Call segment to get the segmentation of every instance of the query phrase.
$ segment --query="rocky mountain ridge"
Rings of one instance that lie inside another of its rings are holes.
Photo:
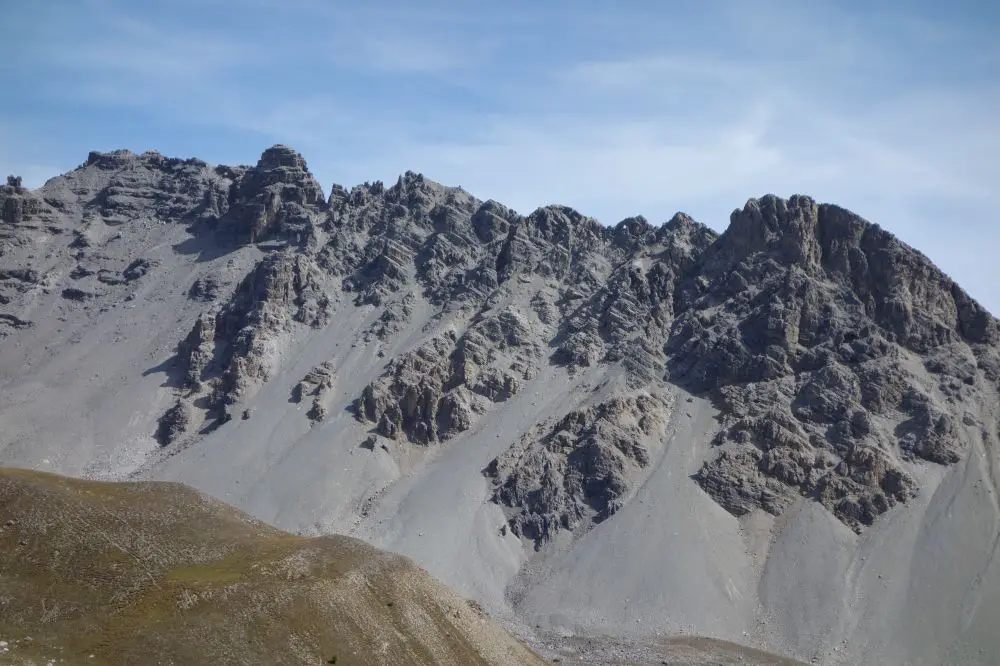
[[[103,477],[135,476],[189,480],[289,529],[350,529],[430,563],[445,559],[420,544],[426,529],[405,523],[407,491],[457,515],[479,505],[465,537],[441,534],[434,539],[470,539],[489,572],[504,571],[507,602],[516,610],[530,602],[534,568],[567,561],[597,531],[606,534],[664,484],[744,541],[748,589],[764,584],[753,535],[761,521],[773,526],[772,544],[793,516],[831,515],[859,541],[934,505],[945,477],[975,475],[976,515],[1000,515],[989,465],[998,440],[1000,329],[995,319],[919,252],[848,210],[803,196],[751,198],[720,234],[680,213],[659,227],[638,216],[607,227],[566,206],[547,206],[525,215],[408,171],[391,187],[381,182],[322,190],[298,152],[274,145],[252,166],[229,167],[122,151],[91,154],[82,166],[29,192],[12,178],[0,193],[0,362],[6,377],[0,411],[6,423],[0,461]],[[761,646],[791,646],[801,658],[824,640],[798,634],[780,641],[761,635]],[[418,484],[439,474],[440,498]],[[719,584],[721,597],[737,604],[733,583]],[[990,564],[969,579],[977,591]],[[715,517],[701,499],[725,510]],[[68,426],[50,419],[59,408]]]
[[[650,455],[634,436],[617,435],[636,407],[655,420],[657,393],[670,382],[709,396],[723,409],[715,456],[694,477],[704,490],[736,516],[758,507],[776,514],[798,494],[817,500],[857,531],[920,489],[902,461],[954,464],[986,426],[972,405],[995,397],[1000,368],[997,321],[918,252],[848,211],[804,197],[751,199],[720,236],[681,213],[658,228],[639,216],[607,228],[567,207],[549,206],[524,216],[409,172],[390,188],[377,181],[347,190],[335,185],[326,200],[300,154],[279,145],[264,152],[256,167],[211,167],[197,160],[171,160],[154,153],[92,153],[83,167],[61,178],[74,197],[49,196],[52,183],[32,193],[10,184],[2,191],[6,248],[17,247],[22,228],[42,229],[67,239],[77,265],[61,295],[71,300],[99,299],[156,270],[140,256],[116,273],[96,265],[103,258],[87,238],[91,226],[114,227],[143,216],[166,224],[186,223],[195,237],[210,237],[220,248],[256,244],[265,254],[228,295],[209,277],[192,283],[189,294],[207,305],[178,347],[173,367],[178,402],[164,413],[158,433],[163,445],[231,420],[232,408],[268,379],[280,355],[280,338],[297,325],[319,328],[330,324],[332,291],[350,293],[355,305],[382,309],[371,336],[382,340],[404,328],[415,298],[459,317],[467,328],[438,336],[387,363],[384,373],[357,397],[355,415],[379,436],[418,446],[436,445],[470,428],[480,414],[500,407],[547,363],[576,371],[597,365],[619,368],[624,394],[570,415],[578,425],[517,445],[484,470],[498,486],[494,498],[512,511],[511,528],[542,540],[578,521],[566,515],[604,519],[630,493],[629,468],[647,466]],[[18,313],[18,295],[41,281],[36,268],[4,266],[4,322],[9,329],[32,326]],[[575,477],[561,493],[558,476],[568,465]],[[64,229],[54,222],[60,214],[82,218]],[[110,173],[105,185],[93,171]],[[529,308],[512,303],[523,294]],[[514,453],[524,445],[536,455]]]

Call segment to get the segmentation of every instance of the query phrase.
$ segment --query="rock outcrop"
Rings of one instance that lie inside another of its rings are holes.
[[[226,408],[237,403],[269,378],[281,351],[278,340],[294,322],[317,328],[327,322],[330,302],[321,284],[322,278],[309,258],[301,255],[273,252],[257,264],[251,273],[244,278],[228,301],[205,312],[197,319],[189,334],[178,346],[177,361],[184,388],[195,391],[207,390],[208,405],[224,419],[230,418]]]
[[[883,230],[842,209],[798,196],[786,201],[773,196],[751,201],[733,215],[729,229],[702,257],[700,265],[677,292],[680,311],[669,342],[671,379],[716,397],[725,415],[725,427],[715,441],[723,449],[695,477],[708,492],[734,514],[742,514],[757,506],[776,514],[796,494],[816,498],[856,531],[919,490],[902,462],[917,459],[943,464],[957,461],[981,428],[975,415],[961,428],[952,415],[995,395],[997,323],[924,257]]]
[[[227,212],[229,206],[228,193],[231,184],[246,168],[211,167],[201,160],[167,158],[152,150],[138,155],[126,150],[118,150],[107,153],[92,152],[84,166],[108,172],[107,183],[95,191],[90,190],[92,179],[73,186],[81,195],[84,220],[97,218],[107,225],[115,226],[142,221],[181,222],[191,224],[213,224],[215,220]]]
[[[159,418],[156,438],[161,446],[167,446],[177,441],[187,433],[192,421],[191,407],[184,400],[179,400]]]
[[[357,404],[358,418],[375,424],[378,434],[394,439],[402,436],[415,443],[424,444],[445,440],[469,429],[478,414],[485,412],[491,404],[504,402],[516,394],[537,371],[537,364],[541,356],[541,339],[528,317],[512,306],[498,312],[482,313],[474,319],[463,336],[449,332],[391,362],[383,376],[365,389]]]
[[[484,473],[495,482],[492,500],[512,510],[508,523],[513,533],[540,545],[551,538],[557,530],[568,530],[607,519],[622,507],[634,486],[635,479],[650,462],[649,443],[662,438],[670,401],[661,396],[640,395],[617,397],[595,406],[573,411],[557,421],[541,424],[489,464]]]
[[[42,212],[42,203],[34,194],[22,187],[22,178],[15,176],[8,176],[7,180],[5,185],[0,186],[0,222],[12,225],[18,225],[31,221]]]
[[[326,209],[322,188],[309,171],[302,156],[292,149],[277,144],[264,152],[255,167],[242,172],[229,191],[227,212],[219,221],[220,231],[240,243],[252,243],[272,239],[283,240],[296,245],[302,245],[314,238],[314,224],[321,219],[315,216]]]
[[[291,399],[294,403],[300,403],[305,399],[311,397],[311,404],[307,416],[314,424],[322,421],[327,415],[327,404],[328,392],[333,388],[335,376],[333,364],[327,361],[314,368],[297,384],[292,388]]]

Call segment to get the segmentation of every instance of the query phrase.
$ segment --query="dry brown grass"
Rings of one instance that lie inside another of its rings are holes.
[[[336,656],[336,666],[427,664],[543,664],[542,660],[410,562],[347,537],[304,538],[283,533],[182,485],[161,483],[99,483],[22,470],[0,468],[0,639],[11,643],[1,662],[88,664],[327,664]]]

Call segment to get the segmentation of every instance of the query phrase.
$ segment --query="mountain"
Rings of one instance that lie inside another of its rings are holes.
[[[0,194],[1,463],[105,479],[180,480],[283,529],[303,534],[345,533],[409,557],[527,637],[612,635],[628,642],[691,633],[747,643],[826,663],[988,663],[1000,647],[992,629],[1000,617],[997,427],[1000,337],[997,321],[920,253],[850,211],[804,197],[750,199],[720,235],[680,213],[659,227],[638,216],[608,228],[566,206],[543,207],[526,216],[414,174],[324,193],[297,152],[275,145],[252,167],[228,167],[124,151],[91,154],[84,165],[29,192],[11,182]]]

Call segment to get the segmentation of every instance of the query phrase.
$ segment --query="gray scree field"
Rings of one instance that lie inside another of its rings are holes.
[[[997,494],[1000,331],[997,321],[919,252],[845,209],[800,196],[750,199],[721,235],[680,213],[659,227],[638,216],[608,228],[568,207],[548,205],[526,216],[409,172],[390,187],[378,182],[324,192],[296,151],[275,145],[253,166],[229,167],[131,152],[92,153],[82,166],[30,192],[11,179],[0,195],[0,463],[99,479],[181,480],[282,528],[307,534],[344,533],[403,554],[531,639],[606,636],[638,644],[676,635],[710,636],[830,664],[995,663],[1000,653],[1000,499]]]

